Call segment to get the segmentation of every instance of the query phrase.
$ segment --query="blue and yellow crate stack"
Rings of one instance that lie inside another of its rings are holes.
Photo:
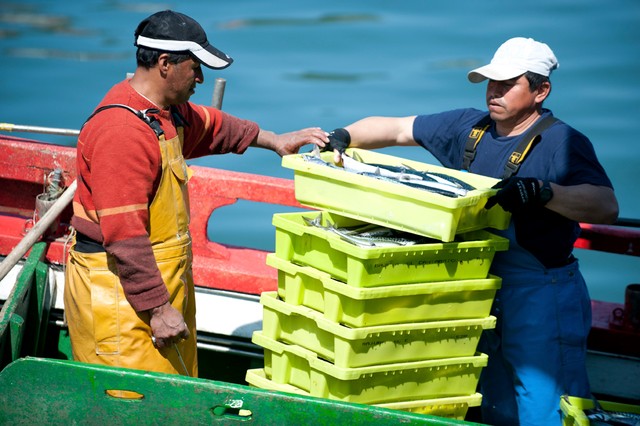
[[[484,205],[496,180],[368,151],[352,149],[346,153],[366,163],[408,166],[413,169],[454,175],[476,188],[465,195],[454,198],[304,160],[303,154],[284,157],[283,166],[294,169],[296,198],[302,204],[318,210],[274,215],[276,250],[267,256],[267,263],[278,270],[278,290],[261,294],[263,309],[263,328],[253,334],[252,342],[264,348],[264,368],[247,370],[246,380],[250,385],[269,389],[463,419],[468,408],[480,405],[481,395],[475,391],[482,369],[487,363],[487,356],[476,351],[482,331],[496,327],[496,318],[490,315],[491,304],[501,283],[501,279],[488,273],[495,254],[508,248],[508,240],[488,232],[485,228],[506,229],[511,217],[497,206],[487,211]],[[364,227],[370,223],[422,237],[413,245],[391,246],[358,246],[336,231]],[[322,158],[330,161],[332,153],[324,153]]]

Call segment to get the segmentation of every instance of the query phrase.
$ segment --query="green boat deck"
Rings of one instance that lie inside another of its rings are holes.
[[[0,424],[41,424],[45,418],[47,424],[135,424],[139,425],[176,424],[225,424],[296,425],[312,424],[323,425],[349,424],[354,425],[388,425],[416,424],[441,425],[462,424],[457,421],[370,406],[263,390],[246,386],[210,380],[85,364],[68,361],[27,357],[13,362],[0,373]],[[136,397],[131,399],[111,396],[108,390],[136,392]]]

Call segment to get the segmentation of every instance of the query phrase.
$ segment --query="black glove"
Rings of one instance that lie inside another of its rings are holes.
[[[496,194],[488,199],[484,209],[488,209],[498,204],[506,211],[514,213],[522,212],[523,210],[541,206],[540,193],[541,193],[538,179],[534,178],[530,178],[510,177],[497,183],[493,188],[501,188]]]
[[[343,128],[338,128],[329,133],[328,137],[330,142],[320,151],[338,150],[340,153],[344,153],[347,147],[349,146],[351,139],[349,132]]]

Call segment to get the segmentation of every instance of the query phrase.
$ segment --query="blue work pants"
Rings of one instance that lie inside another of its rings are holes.
[[[494,425],[540,425],[546,426],[561,425],[560,398],[562,394],[588,398],[590,391],[586,368],[586,343],[591,324],[591,308],[589,294],[576,261],[566,266],[552,269],[525,269],[511,274],[503,271],[503,286],[497,293],[492,312],[498,319],[497,328],[485,331],[478,348],[489,356],[489,361],[481,376],[480,391],[483,395],[482,410],[482,422]]]

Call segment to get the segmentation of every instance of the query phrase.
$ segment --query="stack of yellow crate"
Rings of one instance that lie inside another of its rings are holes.
[[[267,256],[267,263],[278,269],[278,291],[262,293],[263,329],[254,333],[252,341],[265,349],[264,369],[248,370],[246,378],[250,384],[264,388],[300,393],[332,399],[370,404],[463,419],[467,407],[479,405],[481,396],[475,392],[480,373],[487,362],[486,355],[475,352],[482,330],[495,327],[495,318],[489,315],[494,296],[501,283],[500,278],[487,274],[496,251],[507,250],[507,241],[481,229],[456,234],[457,225],[453,226],[453,234],[437,234],[438,241],[401,247],[357,247],[326,228],[329,223],[342,229],[374,222],[370,216],[362,219],[335,213],[336,207],[330,206],[327,210],[299,213],[276,214],[273,219],[276,230],[276,252]],[[342,178],[345,192],[359,191]],[[385,204],[376,210],[381,215],[394,206]],[[463,218],[471,227],[482,228],[487,224],[475,224],[468,218]],[[314,218],[320,227],[308,225]],[[484,196],[476,196],[478,205]],[[342,201],[340,207],[351,207]],[[420,235],[435,236],[423,231]],[[320,169],[317,176],[327,171]]]

